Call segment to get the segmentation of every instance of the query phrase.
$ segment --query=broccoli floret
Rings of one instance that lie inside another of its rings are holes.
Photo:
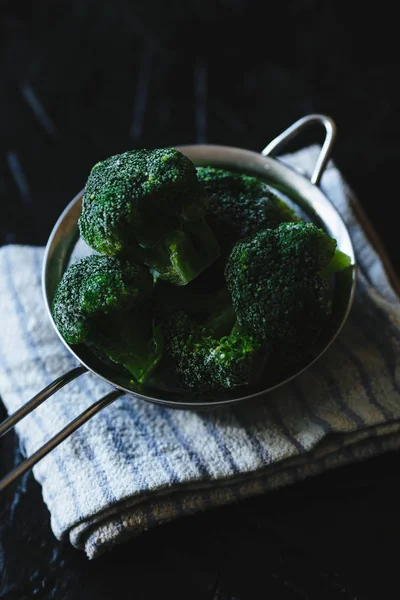
[[[227,258],[234,244],[239,240],[267,228],[276,228],[281,222],[296,221],[300,219],[293,210],[267,187],[263,182],[255,177],[211,167],[197,167],[198,180],[203,184],[209,200],[207,212],[207,220],[219,242],[222,256]]]
[[[312,223],[282,223],[275,229],[266,229],[236,244],[227,263],[225,274],[238,322],[244,329],[258,338],[272,341],[279,344],[286,354],[289,360],[298,360],[310,349],[330,314],[331,310],[329,278],[324,273],[335,260],[336,241]]]
[[[88,245],[102,254],[124,258],[148,265],[162,278],[179,285],[184,285],[196,277],[217,259],[220,253],[216,238],[204,218],[207,205],[207,197],[203,187],[197,178],[196,168],[189,158],[174,148],[149,150],[139,149],[112,156],[96,164],[92,169],[85,186],[80,217],[78,222],[81,235]]]
[[[70,266],[65,272],[56,290],[52,304],[52,314],[57,328],[66,341],[71,344],[85,344],[99,357],[114,364],[118,363],[127,369],[136,383],[143,383],[157,364],[162,354],[163,341],[159,328],[154,328],[149,299],[153,285],[150,271],[141,265],[122,263],[114,257],[91,255]]]
[[[192,321],[184,312],[180,311],[168,319],[164,324],[165,350],[165,358],[169,371],[174,373],[184,390],[195,392],[210,392],[221,391],[255,383],[261,374],[266,358],[266,352],[261,342],[251,335],[236,333],[218,338],[211,329],[205,328]]]

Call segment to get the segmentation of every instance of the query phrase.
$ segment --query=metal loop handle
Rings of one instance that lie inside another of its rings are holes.
[[[58,433],[3,478],[0,482],[0,493],[6,488],[16,479],[32,468],[39,461],[93,416],[101,410],[110,404],[124,393],[122,390],[114,390],[103,397],[88,408],[79,415]],[[89,370],[85,366],[80,366],[73,369],[57,379],[50,384],[6,419],[0,425],[0,438],[11,429],[22,419],[36,408],[57,391],[63,387],[68,383]]]
[[[307,128],[312,124],[318,123],[323,125],[326,132],[326,136],[319,155],[315,165],[314,170],[310,179],[311,183],[318,185],[320,181],[323,172],[329,159],[336,136],[336,124],[330,117],[319,114],[311,114],[300,119],[293,124],[279,135],[264,148],[261,153],[264,156],[274,155],[278,150],[282,149],[289,141],[295,137],[302,131]]]
[[[63,387],[68,383],[87,371],[86,367],[80,366],[69,371],[52,382],[31,399],[22,406],[0,424],[0,438],[16,425],[22,419],[40,405],[57,391]]]

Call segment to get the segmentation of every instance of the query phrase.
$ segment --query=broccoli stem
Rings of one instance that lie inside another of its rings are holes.
[[[338,249],[336,249],[334,254],[331,260],[328,265],[321,270],[320,275],[325,276],[329,276],[350,266],[351,264],[351,260],[349,256]]]
[[[204,219],[195,222],[185,223],[183,230],[175,231],[166,236],[166,246],[172,268],[165,278],[173,283],[180,285],[184,285],[194,279],[203,271],[213,263],[219,255],[219,247],[211,230]]]
[[[161,357],[163,350],[163,338],[160,328],[153,328],[152,332],[147,331],[147,327],[143,327],[143,322],[136,320],[133,316],[129,316],[125,313],[123,320],[109,316],[106,324],[104,318],[99,324],[99,328],[92,336],[94,345],[100,350],[113,362],[123,365],[131,374],[135,383],[142,384],[146,382],[149,376],[153,372]]]
[[[220,255],[219,247],[214,235],[204,219],[191,223],[185,223],[183,229],[174,230],[168,234],[155,246],[148,246],[144,244],[130,249],[129,255],[130,259],[141,262],[152,267],[155,276],[176,285],[182,286],[187,284],[194,279],[214,262]]]
[[[225,288],[215,296],[215,306],[209,317],[203,323],[204,327],[212,331],[215,338],[220,338],[224,336],[228,336],[231,332],[236,322],[236,315],[230,297],[228,290]]]
[[[132,376],[135,383],[142,384],[148,381],[148,379],[158,364],[162,353],[155,339],[150,340],[143,340],[143,345],[137,354],[128,354],[120,363],[129,371]]]
[[[236,321],[233,326],[230,333],[232,334],[230,335],[241,334],[245,334],[245,331],[243,327]]]

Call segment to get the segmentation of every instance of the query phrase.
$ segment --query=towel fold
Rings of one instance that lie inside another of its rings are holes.
[[[202,510],[238,501],[348,463],[400,447],[400,301],[378,254],[356,214],[354,196],[334,165],[330,163],[322,176],[321,187],[341,213],[350,231],[359,263],[359,277],[355,301],[349,318],[338,338],[318,361],[296,379],[259,400],[213,411],[173,410],[125,395],[94,417],[34,467],[34,476],[42,486],[43,496],[51,515],[51,528],[58,539],[68,539],[91,559],[120,542],[158,524]],[[51,381],[78,364],[56,335],[46,314],[41,289],[43,248],[12,245],[0,248],[0,394],[9,413],[13,412]],[[16,428],[24,455],[30,455],[48,439],[113,387],[88,372],[58,392],[23,420]],[[313,146],[282,159],[308,175],[312,170],[319,148]]]

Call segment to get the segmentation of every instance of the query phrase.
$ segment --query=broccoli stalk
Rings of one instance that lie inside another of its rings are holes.
[[[160,329],[154,326],[149,300],[152,289],[152,277],[148,269],[140,265],[121,263],[115,258],[104,256],[91,255],[70,266],[64,274],[56,290],[52,305],[52,313],[56,326],[66,341],[71,344],[85,344],[98,356],[108,362],[121,365],[129,371],[135,383],[144,383],[161,358],[163,346],[163,341]]]
[[[234,331],[237,324],[236,316],[232,302],[227,288],[225,287],[214,294],[214,308],[202,323],[203,327],[211,332],[215,338],[220,338],[228,335]]]
[[[147,265],[161,278],[178,285],[185,285],[196,277],[216,260],[220,253],[217,241],[205,218],[207,199],[203,186],[198,180],[195,166],[185,155],[173,148],[149,150],[142,149],[130,151],[110,157],[96,164],[89,175],[84,191],[81,212],[78,223],[81,235],[88,245],[102,254],[124,258]]]
[[[86,342],[96,354],[100,353],[107,357],[113,362],[123,365],[130,373],[135,383],[144,383],[157,365],[162,355],[163,339],[160,327],[149,328],[149,324],[144,317],[149,317],[146,313],[145,307],[141,307],[140,312],[127,312],[122,320],[121,315],[115,316],[108,315],[107,319],[101,318],[98,329],[93,331],[91,339]]]
[[[349,256],[343,252],[336,248],[333,256],[329,263],[321,269],[320,274],[323,276],[328,276],[332,275],[337,272],[341,271],[351,266],[351,260]]]

